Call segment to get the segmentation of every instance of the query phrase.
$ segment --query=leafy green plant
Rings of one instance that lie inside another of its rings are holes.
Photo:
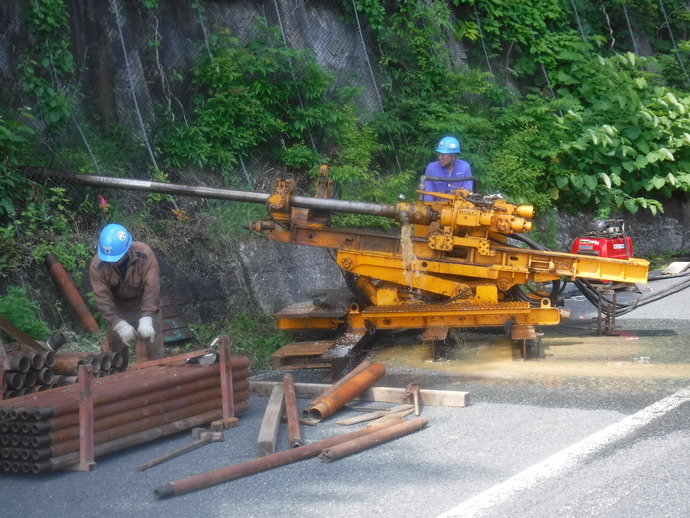
[[[10,286],[6,295],[0,297],[0,314],[12,323],[18,328],[36,340],[44,340],[48,335],[50,331],[49,325],[40,319],[40,306],[34,301],[29,298],[26,288],[17,286]],[[13,341],[14,340],[3,334],[5,340]]]
[[[331,95],[332,77],[320,67],[310,52],[286,48],[277,30],[267,26],[264,20],[256,19],[257,36],[244,44],[225,32],[217,32],[210,39],[210,55],[203,54],[194,71],[198,93],[194,101],[194,113],[189,124],[176,128],[163,144],[167,165],[176,168],[189,166],[210,167],[219,171],[227,178],[238,163],[238,157],[257,151],[290,167],[312,166],[318,163],[315,151],[305,146],[305,142],[321,142],[329,138],[329,129],[338,124],[344,113],[343,106],[350,100]]]
[[[0,115],[0,223],[15,215],[15,199],[21,198],[26,191],[28,182],[25,177],[13,169],[22,162],[34,132],[30,127],[19,121],[7,120]],[[30,118],[28,111],[24,111],[21,116],[26,119]]]
[[[43,1],[28,3],[26,21],[28,31],[33,35],[35,41],[21,61],[20,68],[23,90],[36,100],[40,117],[49,129],[61,128],[67,121],[75,105],[75,95],[68,90],[67,83],[74,71],[73,57],[70,51],[69,26],[68,10],[64,0],[41,0]]]
[[[600,216],[607,216],[612,210],[623,207],[633,213],[642,207],[654,213],[663,209],[657,196],[668,197],[676,190],[690,191],[690,177],[687,172],[690,162],[690,97],[676,96],[672,90],[660,84],[660,78],[647,68],[651,61],[629,54],[608,58],[576,59],[568,72],[560,71],[555,84],[558,99],[532,95],[508,109],[519,122],[539,129],[530,135],[528,142],[532,157],[541,161],[542,179],[529,183],[536,191],[545,191],[564,208],[578,209],[589,204],[598,207]]]

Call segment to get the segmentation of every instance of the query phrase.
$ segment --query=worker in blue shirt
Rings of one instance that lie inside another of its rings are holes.
[[[458,140],[454,137],[449,136],[443,138],[439,143],[436,151],[438,160],[434,162],[429,163],[425,171],[424,191],[443,193],[453,192],[457,189],[461,188],[469,191],[473,190],[473,181],[458,181],[457,179],[472,176],[470,164],[456,157],[460,152],[460,145]],[[441,201],[440,198],[426,194],[423,201]]]

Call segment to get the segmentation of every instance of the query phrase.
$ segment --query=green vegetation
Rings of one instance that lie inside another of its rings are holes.
[[[250,367],[254,370],[261,370],[270,366],[270,355],[292,340],[286,332],[277,330],[275,321],[271,315],[259,314],[250,314],[242,312],[229,319],[220,321],[208,326],[196,325],[189,325],[196,336],[196,340],[203,345],[208,346],[219,336],[226,334],[231,338],[230,346],[233,354],[245,355],[250,358]]]
[[[5,318],[11,322],[18,328],[36,340],[45,340],[49,333],[49,328],[47,324],[40,319],[40,306],[34,301],[30,299],[26,288],[15,286],[10,286],[6,295],[0,297],[0,314]],[[15,341],[3,333],[0,333],[6,342]]]

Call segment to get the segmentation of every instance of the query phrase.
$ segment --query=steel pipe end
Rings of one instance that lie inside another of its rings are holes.
[[[324,417],[322,411],[315,407],[313,407],[308,410],[308,416],[313,420],[317,422],[320,422]]]
[[[165,485],[160,487],[159,487],[154,490],[154,495],[156,499],[162,499],[169,498],[175,496],[175,488],[173,484],[169,483]]]

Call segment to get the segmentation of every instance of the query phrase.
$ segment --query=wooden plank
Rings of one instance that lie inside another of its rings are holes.
[[[388,410],[382,410],[370,412],[366,414],[361,415],[341,420],[334,422],[337,424],[346,426],[377,419],[394,413],[410,410],[414,410],[413,405],[407,404],[398,405]]]
[[[468,392],[442,390],[420,389],[420,404],[432,406],[464,407],[470,404]],[[410,402],[406,392],[406,388],[380,387],[371,387],[352,400],[396,403],[401,404]],[[333,385],[325,384],[295,383],[296,394],[298,398],[313,399],[329,389]],[[255,395],[264,396],[270,396],[273,386],[282,385],[282,382],[260,381],[250,381],[250,392]]]
[[[328,350],[336,342],[333,340],[320,340],[322,341],[298,342],[294,342],[287,344],[271,355],[272,365],[274,369],[305,368],[330,368],[330,361],[320,359],[324,352]]]
[[[257,449],[257,453],[259,457],[274,453],[279,428],[283,412],[284,402],[284,389],[283,382],[279,382],[271,388],[271,393],[258,436]]]
[[[661,275],[675,275],[683,272],[690,266],[690,262],[673,262],[665,268],[660,271]]]

